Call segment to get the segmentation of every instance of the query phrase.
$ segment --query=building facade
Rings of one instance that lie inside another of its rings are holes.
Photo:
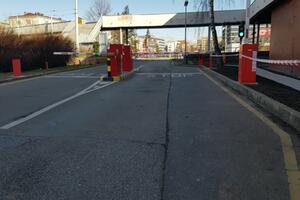
[[[1,22],[0,20],[0,28],[4,28],[9,27],[9,24],[8,24],[4,22]]]
[[[166,48],[167,46],[166,41],[163,39],[158,38],[154,36],[147,37],[145,36],[138,36],[137,39],[137,52],[165,52],[167,48]]]
[[[228,52],[238,52],[240,48],[240,39],[238,33],[239,35],[239,27],[237,26],[223,26],[222,32],[223,50],[223,51]]]
[[[11,27],[17,27],[35,25],[45,24],[62,22],[65,21],[60,18],[56,18],[48,16],[43,15],[45,14],[39,13],[33,13],[27,12],[29,13],[25,13],[22,15],[15,16],[11,16],[8,18],[8,22]]]
[[[255,43],[257,43],[257,41],[261,42],[261,32],[257,30],[259,30],[261,24],[271,24],[271,32],[267,33],[271,35],[270,44],[270,59],[275,60],[300,60],[300,25],[300,0],[254,0],[251,5],[249,10],[251,15],[251,23],[256,25],[256,40]],[[295,76],[300,77],[300,71],[299,67],[288,66],[270,65],[272,69],[291,75]]]

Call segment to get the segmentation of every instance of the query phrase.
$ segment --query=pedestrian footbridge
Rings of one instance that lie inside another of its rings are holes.
[[[159,28],[179,28],[185,26],[185,13],[175,13],[173,14],[152,14],[144,15],[146,14],[134,15],[125,15],[107,16],[103,16],[102,21],[102,30],[110,30],[123,28],[134,29]],[[216,25],[239,25],[245,21],[245,10],[228,10],[224,11],[215,11],[215,21]],[[187,15],[187,27],[201,27],[210,25],[210,17],[209,12],[188,12]]]

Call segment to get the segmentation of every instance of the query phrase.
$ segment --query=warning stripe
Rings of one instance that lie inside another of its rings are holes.
[[[53,55],[90,55],[105,56],[113,56],[116,54],[112,53],[96,53],[80,52],[53,52]]]
[[[227,55],[225,54],[225,57],[236,57],[240,55],[238,54],[233,54]],[[212,57],[223,57],[224,55],[209,55]]]
[[[250,56],[240,55],[243,57],[250,60],[257,62],[269,64],[285,65],[293,66],[297,66],[300,65],[300,60],[273,60],[263,59],[248,57]]]

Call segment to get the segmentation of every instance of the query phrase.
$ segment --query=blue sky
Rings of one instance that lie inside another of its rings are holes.
[[[74,11],[74,0],[3,0],[3,1],[0,7],[0,19],[3,20],[11,15],[16,15],[21,14],[25,12],[41,12],[47,15],[52,15],[53,11],[51,10],[55,10],[54,15],[55,15],[64,19],[72,19]],[[123,8],[129,4],[130,12],[134,14],[166,13],[183,12],[184,10],[183,4],[184,0],[116,0],[110,0],[112,7],[112,14],[122,12]],[[184,31],[183,29],[168,29],[160,30],[151,30],[152,33],[160,37],[169,37],[172,39],[182,39]],[[84,17],[86,12],[89,8],[94,0],[79,0],[79,14]],[[230,4],[230,9],[239,9],[245,7],[245,0],[231,0],[235,2]],[[188,30],[189,37],[193,40],[197,38],[199,30],[194,28]],[[227,0],[216,0],[216,5],[218,9],[229,9],[228,4],[222,3],[218,3]],[[189,11],[196,11],[193,5],[194,0],[190,0]],[[142,35],[146,30],[142,30],[137,32]]]

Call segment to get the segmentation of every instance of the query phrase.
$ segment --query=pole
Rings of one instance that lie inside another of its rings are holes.
[[[128,46],[129,42],[129,32],[128,28],[124,31],[126,31],[126,41],[125,41]]]
[[[245,36],[243,40],[244,45],[246,42],[246,44],[249,43],[249,34],[250,18],[250,9],[249,9],[251,4],[251,0],[247,0],[246,3],[246,12],[245,27]]]
[[[188,64],[187,53],[187,4],[185,7],[185,63]]]
[[[211,50],[211,27],[209,24],[208,31],[208,51],[210,54]]]
[[[260,23],[258,23],[257,32],[256,38],[256,42],[258,46],[259,49],[259,47],[260,33]]]
[[[53,34],[53,16],[51,16],[51,34]]]
[[[75,49],[76,50],[74,51],[79,52],[79,34],[78,19],[78,0],[75,0],[75,46],[76,44]]]
[[[255,44],[256,30],[256,25],[254,22],[253,27],[252,40],[252,44]]]
[[[17,31],[18,29],[17,33],[19,37],[20,35],[20,31],[19,18],[17,14]]]
[[[57,10],[52,10],[51,21],[51,34],[53,34],[53,28],[54,30],[53,21],[54,12]]]
[[[123,44],[123,31],[121,27],[120,30],[120,44]]]

